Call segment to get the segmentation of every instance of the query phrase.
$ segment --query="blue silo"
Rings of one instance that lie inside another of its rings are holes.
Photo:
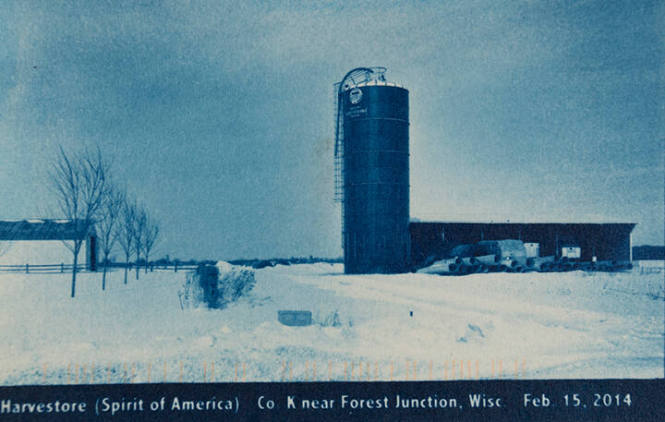
[[[409,218],[409,122],[408,91],[401,86],[385,81],[385,68],[359,68],[351,70],[337,86],[337,115],[336,142],[337,198],[342,202],[343,240],[345,273],[398,273],[409,269],[410,241],[408,228]]]

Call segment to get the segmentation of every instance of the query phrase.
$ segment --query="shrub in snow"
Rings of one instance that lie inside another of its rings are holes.
[[[273,267],[276,265],[275,262],[274,262],[270,260],[261,260],[257,262],[252,266],[256,269],[262,269],[268,267]]]
[[[315,321],[317,324],[323,327],[340,327],[341,323],[339,315],[337,309],[335,311],[324,316],[320,314],[317,314]]]
[[[337,309],[331,312],[325,311],[317,311],[313,317],[313,321],[312,322],[316,325],[323,327],[333,327],[337,328],[341,327],[346,324],[342,322],[338,311]],[[351,320],[349,318],[348,325],[350,327],[353,325]]]
[[[222,308],[246,294],[254,287],[255,283],[254,271],[247,268],[234,266],[225,262],[219,262],[216,266],[208,265],[201,265],[194,271],[187,274],[186,282],[179,292],[181,308],[195,308],[204,304],[210,308]]]
[[[249,268],[237,267],[231,266],[231,269],[227,271],[220,271],[218,284],[219,294],[218,300],[220,307],[224,306],[226,303],[234,301],[250,292],[255,284],[255,272]]]
[[[196,308],[205,303],[204,296],[204,291],[199,282],[199,275],[194,271],[187,273],[185,283],[178,292],[180,303],[182,309],[189,308]]]

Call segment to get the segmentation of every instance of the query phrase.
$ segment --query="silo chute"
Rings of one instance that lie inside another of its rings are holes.
[[[382,67],[374,67],[370,68],[364,67],[358,67],[348,72],[340,82],[334,84],[335,112],[335,141],[334,152],[335,174],[335,202],[343,203],[343,177],[344,171],[343,167],[344,137],[344,120],[343,101],[341,101],[341,96],[343,92],[361,83],[365,83],[374,80],[385,81],[385,76],[386,68]]]

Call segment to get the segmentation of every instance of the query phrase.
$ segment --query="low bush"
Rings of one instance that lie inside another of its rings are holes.
[[[342,324],[337,310],[326,315],[317,314],[315,321],[316,324],[323,327],[340,327]]]
[[[207,265],[201,265],[194,271],[188,273],[185,283],[178,292],[181,308],[195,308],[205,304],[210,308],[223,308],[229,303],[233,302],[246,295],[252,290],[256,282],[253,269],[235,266],[220,262],[217,266]]]

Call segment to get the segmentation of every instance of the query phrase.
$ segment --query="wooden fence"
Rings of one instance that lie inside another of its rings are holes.
[[[15,265],[0,265],[0,272],[12,272],[35,273],[58,273],[73,272],[73,264],[29,264],[25,264]],[[76,271],[80,272],[86,270],[86,264],[79,264]]]
[[[199,266],[195,264],[167,264],[165,265],[149,264],[148,268],[150,272],[155,271],[173,271],[173,272],[194,270]],[[145,271],[145,265],[140,265],[139,268]],[[135,265],[130,265],[130,268],[135,268]],[[124,268],[124,265],[120,265],[121,268]],[[99,266],[102,267],[102,265]]]
[[[7,265],[0,265],[0,272],[33,273],[71,273],[74,265],[61,263],[59,264],[27,264]],[[197,265],[190,264],[169,264],[165,265],[149,264],[148,269],[150,272],[155,271],[174,271],[172,272],[195,270]],[[108,265],[107,269],[123,269],[126,267],[130,270],[136,270],[136,264],[113,263]],[[84,263],[77,265],[77,272],[87,271],[87,267]],[[97,267],[97,272],[103,271],[104,264],[100,263]],[[139,265],[139,269],[145,271],[145,265]]]

